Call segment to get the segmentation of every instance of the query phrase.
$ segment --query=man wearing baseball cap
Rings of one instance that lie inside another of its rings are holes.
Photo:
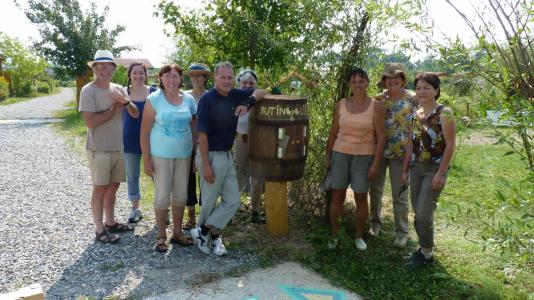
[[[110,50],[97,50],[93,61],[88,62],[88,66],[92,68],[94,76],[94,80],[83,87],[80,94],[79,110],[84,118],[87,128],[87,137],[86,144],[87,156],[92,177],[93,186],[91,200],[91,206],[93,218],[96,228],[96,242],[115,244],[121,237],[111,234],[129,231],[133,228],[117,222],[114,217],[114,212],[116,196],[116,192],[121,182],[125,181],[124,159],[122,153],[122,111],[126,108],[132,117],[136,118],[140,115],[136,106],[128,98],[127,94],[121,86],[110,82],[116,67],[113,55]]]

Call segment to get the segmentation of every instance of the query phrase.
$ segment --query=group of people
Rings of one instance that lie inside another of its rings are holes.
[[[116,243],[121,237],[115,234],[133,230],[132,224],[144,218],[139,208],[140,193],[139,184],[141,159],[146,173],[154,182],[154,206],[158,232],[154,248],[160,253],[168,250],[166,226],[169,222],[169,210],[172,216],[172,235],[169,242],[184,246],[196,245],[205,254],[225,255],[226,249],[222,240],[222,231],[231,220],[241,204],[241,192],[248,191],[251,197],[251,223],[265,223],[259,205],[264,182],[250,175],[248,156],[248,110],[267,93],[257,87],[258,76],[251,70],[243,70],[235,78],[233,65],[228,62],[217,63],[213,73],[205,64],[192,64],[185,72],[175,64],[165,65],[159,70],[159,89],[147,86],[147,69],[142,63],[133,63],[128,70],[128,85],[124,88],[111,82],[116,65],[112,53],[107,50],[98,50],[90,63],[95,79],[81,90],[79,109],[88,127],[86,148],[93,182],[91,207],[96,229],[96,240],[103,243]],[[382,231],[381,206],[387,168],[391,182],[396,237],[393,244],[403,248],[408,242],[408,186],[415,215],[415,229],[419,238],[420,249],[411,256],[409,265],[423,266],[433,262],[433,216],[439,195],[444,187],[455,144],[455,126],[452,111],[437,102],[440,92],[440,78],[432,73],[421,73],[414,79],[415,93],[407,89],[407,76],[400,64],[387,64],[379,84],[385,91],[373,98],[368,95],[370,80],[366,71],[360,68],[353,68],[347,76],[351,96],[340,100],[336,107],[326,149],[325,164],[332,176],[332,200],[330,205],[331,237],[328,246],[333,249],[337,247],[339,225],[348,186],[354,191],[356,206],[356,223],[355,244],[357,249],[365,251],[364,228],[369,216],[368,194],[370,194],[370,236],[377,236]],[[117,222],[114,215],[117,187],[126,179],[128,184],[128,197],[132,206],[127,225]],[[190,76],[193,90],[182,92],[183,76]],[[206,90],[206,83],[213,75],[214,89]],[[200,215],[196,221],[195,206],[201,204]],[[200,193],[197,197],[197,171],[199,175]],[[186,207],[188,221],[183,224]]]
[[[174,64],[164,65],[159,72],[159,89],[147,86],[147,69],[142,63],[132,63],[128,70],[128,83],[126,88],[111,82],[116,66],[112,52],[106,50],[98,50],[93,61],[87,63],[93,69],[94,80],[81,89],[79,108],[88,128],[86,147],[93,185],[91,207],[96,229],[95,238],[98,242],[114,244],[121,239],[117,234],[133,230],[132,224],[144,218],[138,204],[141,197],[139,183],[141,160],[145,172],[154,182],[154,207],[158,233],[154,248],[158,252],[168,251],[167,232],[170,211],[172,218],[172,232],[170,243],[186,246],[197,245],[200,251],[207,254],[224,255],[226,251],[221,233],[241,205],[240,193],[248,186],[252,195],[252,208],[251,222],[264,223],[259,211],[262,183],[255,179],[251,180],[248,167],[247,153],[248,111],[254,103],[261,100],[267,92],[256,88],[257,76],[252,70],[243,70],[236,79],[241,89],[234,88],[234,66],[228,62],[222,62],[216,65],[213,73],[204,64],[192,64],[186,72]],[[126,179],[128,186],[128,197],[132,207],[127,224],[117,222],[114,213],[117,188]],[[193,89],[187,92],[181,90],[184,74],[190,77]],[[215,88],[206,91],[207,78],[213,75]],[[196,169],[200,175],[200,194],[197,198]],[[195,205],[201,201],[200,214],[196,223]],[[182,224],[187,206],[188,222]],[[240,158],[235,161],[239,173],[234,165],[233,156]],[[235,136],[239,121],[239,134]]]
[[[440,95],[440,79],[435,73],[422,73],[417,75],[414,81],[415,93],[407,89],[407,75],[399,63],[386,64],[385,69],[378,84],[385,90],[375,97],[370,97],[367,92],[370,82],[367,72],[360,68],[353,68],[347,76],[350,88],[350,97],[340,100],[336,107],[326,149],[325,164],[331,175],[332,197],[329,210],[332,235],[327,246],[333,250],[337,247],[339,226],[346,194],[346,188],[350,185],[355,194],[356,214],[355,247],[362,251],[368,249],[363,237],[365,224],[371,212],[369,235],[378,236],[382,229],[381,211],[386,172],[388,168],[391,185],[395,231],[394,245],[401,248],[406,246],[408,239],[408,186],[410,191],[411,202],[414,213],[414,225],[419,241],[420,248],[412,254],[407,263],[410,267],[422,267],[433,262],[434,233],[433,226],[434,213],[438,198],[445,185],[447,174],[455,146],[455,124],[452,110],[437,102]],[[367,198],[370,193],[370,210]]]

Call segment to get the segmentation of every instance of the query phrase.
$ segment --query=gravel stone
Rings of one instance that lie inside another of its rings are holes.
[[[197,285],[246,266],[247,268],[257,266],[258,258],[253,254],[239,250],[232,250],[224,257],[202,254],[194,247],[171,246],[167,254],[156,253],[153,249],[156,233],[153,212],[144,212],[146,217],[136,227],[134,232],[123,234],[118,245],[104,245],[94,241],[94,227],[91,216],[90,205],[91,184],[89,171],[82,155],[75,153],[50,123],[32,123],[0,124],[0,263],[0,295],[34,283],[41,283],[48,299],[73,299],[83,296],[102,298],[107,296],[140,298],[157,295],[180,288]],[[0,107],[0,119],[52,119],[54,111],[61,109],[75,96],[75,89],[63,89],[60,94],[38,98],[21,103]],[[117,197],[116,216],[119,221],[126,222],[129,211],[129,204],[125,191],[125,184],[121,184]]]

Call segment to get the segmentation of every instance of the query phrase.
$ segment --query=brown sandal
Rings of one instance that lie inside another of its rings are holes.
[[[158,253],[163,253],[167,252],[168,248],[166,242],[167,237],[165,235],[161,235],[156,238],[155,247],[154,246],[155,251],[160,252]]]
[[[111,225],[105,224],[105,228],[111,233],[121,233],[134,230],[134,227],[126,224],[118,223],[120,222],[115,222],[115,224]]]
[[[192,220],[189,220],[187,223],[183,224],[182,229],[185,230],[189,231],[190,230],[196,227],[196,222]]]
[[[195,243],[192,237],[184,233],[178,234],[173,233],[173,235],[171,238],[170,242],[173,244],[178,244],[178,245],[186,247],[194,245]]]
[[[111,235],[106,229],[102,229],[104,230],[100,233],[95,232],[95,240],[104,244],[114,244],[116,243],[120,240],[120,236],[115,235]]]

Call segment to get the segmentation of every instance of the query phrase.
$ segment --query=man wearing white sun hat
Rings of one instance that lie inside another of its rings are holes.
[[[122,154],[122,111],[126,108],[132,117],[137,118],[139,114],[137,107],[130,100],[122,87],[110,82],[116,67],[113,55],[110,50],[97,50],[93,61],[88,62],[88,66],[92,68],[94,76],[94,80],[83,87],[80,94],[79,110],[82,114],[87,126],[87,134],[86,147],[93,187],[91,199],[91,206],[93,218],[96,228],[96,241],[104,243],[116,243],[121,237],[111,234],[133,230],[128,226],[117,222],[114,217],[114,210],[117,190],[121,182],[125,182],[124,160]]]

